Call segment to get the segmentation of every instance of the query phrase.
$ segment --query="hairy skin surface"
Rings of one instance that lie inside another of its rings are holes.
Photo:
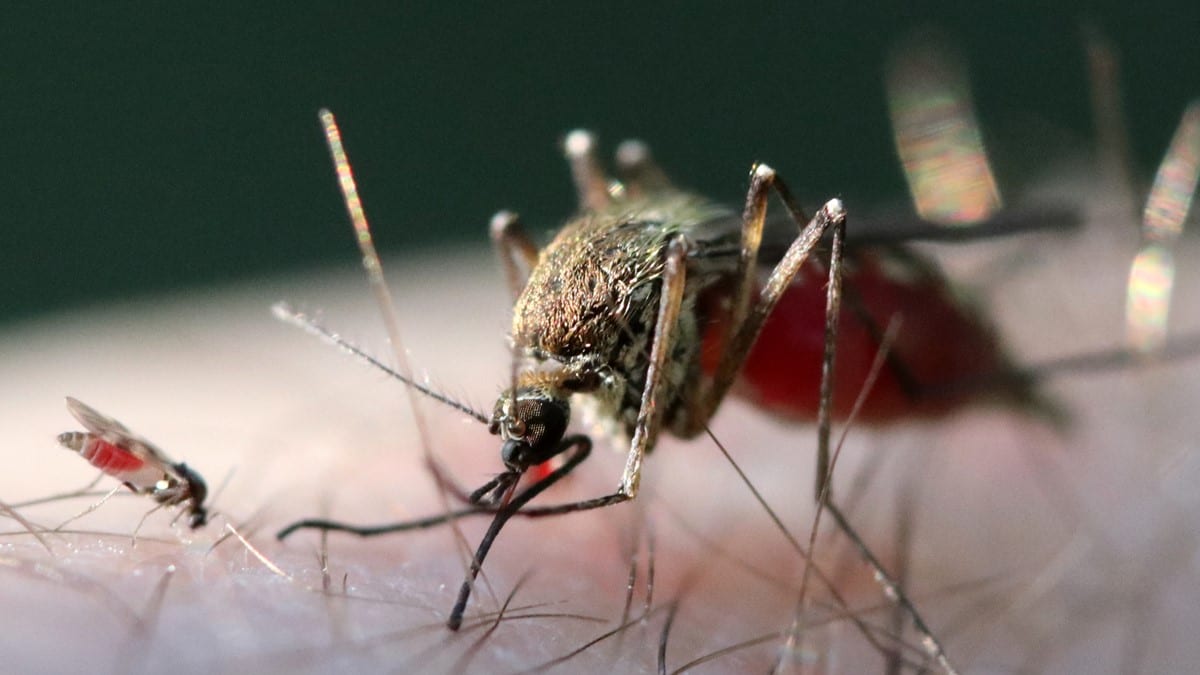
[[[109,414],[203,473],[215,498],[209,526],[193,533],[162,511],[149,517],[134,546],[128,535],[152,503],[122,494],[42,542],[6,518],[0,543],[0,649],[10,672],[246,671],[521,672],[566,656],[616,626],[622,617],[632,549],[639,551],[632,617],[645,605],[649,532],[653,532],[653,614],[644,622],[565,661],[561,672],[653,672],[669,606],[679,600],[665,653],[668,672],[706,653],[788,627],[801,564],[710,441],[664,439],[647,463],[642,495],[632,504],[558,518],[509,522],[483,569],[493,591],[478,585],[459,635],[442,626],[465,568],[449,528],[364,540],[330,533],[324,579],[317,533],[300,533],[280,545],[272,534],[286,522],[315,515],[375,524],[437,513],[444,508],[421,461],[421,448],[400,386],[301,332],[271,320],[268,307],[280,298],[325,314],[323,322],[381,357],[387,354],[373,306],[356,270],[105,308],[8,327],[0,336],[1,499],[8,505],[82,486],[94,475],[80,459],[55,445],[55,434],[75,427],[62,402],[70,394]],[[898,522],[911,512],[907,590],[965,672],[1180,672],[1200,659],[1190,628],[1200,622],[1200,592],[1195,585],[1198,518],[1200,361],[1192,360],[1155,368],[1058,379],[1045,388],[1071,409],[1075,425],[1064,435],[1003,410],[974,410],[939,424],[852,431],[837,474],[838,493],[880,557],[894,565]],[[950,277],[979,280],[1017,358],[1025,363],[1119,344],[1124,270],[1136,244],[1131,227],[1098,221],[1085,236],[984,243],[946,252]],[[485,410],[508,376],[506,301],[498,273],[480,258],[441,257],[435,261],[393,261],[390,271],[414,364],[430,373],[439,387]],[[778,423],[738,401],[719,412],[713,429],[800,540],[808,538],[814,431]],[[500,470],[497,442],[480,426],[426,402],[422,404],[432,449],[469,490]],[[842,624],[809,634],[815,672],[877,672],[884,663],[851,625]],[[602,441],[581,469],[533,503],[556,503],[610,492],[619,476],[621,457]],[[838,538],[822,538],[817,557],[855,608],[881,604],[880,592]],[[1181,250],[1175,334],[1200,329],[1200,255]],[[699,667],[696,672],[767,672],[783,641],[771,639]],[[95,501],[95,497],[19,509],[24,518],[51,528]],[[230,521],[279,571],[273,571],[232,537],[213,549]],[[507,620],[486,636],[483,621],[516,587]],[[867,464],[878,472],[865,496],[858,499],[851,480]],[[462,521],[466,543],[473,549],[487,520]],[[864,613],[872,625],[888,626],[888,612]]]

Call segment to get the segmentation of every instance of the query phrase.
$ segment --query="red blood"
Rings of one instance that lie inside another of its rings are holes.
[[[973,378],[994,375],[1004,366],[995,335],[972,310],[950,296],[945,280],[930,268],[905,260],[892,275],[878,255],[860,255],[847,265],[839,330],[833,414],[836,420],[848,417],[880,349],[880,339],[894,314],[902,317],[900,331],[857,420],[867,424],[880,424],[913,417],[927,417],[945,414],[971,401],[980,392],[961,385]],[[780,300],[749,355],[735,391],[772,412],[794,419],[815,419],[818,407],[824,335],[826,272],[807,264]],[[706,333],[706,363],[710,358],[711,342],[721,344],[723,325]]]
[[[561,464],[553,459],[531,467],[525,472],[531,482],[539,482],[545,479]]]
[[[134,471],[142,467],[146,462],[126,449],[98,438],[94,438],[87,459],[92,465],[108,474],[115,476],[127,472]]]

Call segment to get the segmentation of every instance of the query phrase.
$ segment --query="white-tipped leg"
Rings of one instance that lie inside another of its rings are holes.
[[[616,150],[615,157],[618,177],[624,183],[627,195],[632,198],[638,198],[650,194],[671,190],[673,187],[669,178],[653,158],[648,146],[640,140],[631,139],[622,142]]]
[[[586,130],[576,129],[567,134],[563,144],[564,152],[570,166],[578,197],[580,210],[600,210],[606,207],[611,199],[608,189],[608,179],[595,154],[595,136]]]
[[[659,307],[646,378],[630,450],[625,467],[619,492],[632,500],[636,496],[639,488],[642,463],[647,449],[653,445],[662,423],[662,405],[657,396],[661,390],[668,357],[672,350],[675,337],[675,330],[681,310],[686,278],[686,259],[688,246],[684,238],[678,237],[668,245],[662,284]]]
[[[528,278],[529,271],[536,265],[538,253],[536,246],[526,233],[517,214],[509,211],[500,211],[493,216],[489,227],[490,237],[498,256],[514,302],[523,290]]]

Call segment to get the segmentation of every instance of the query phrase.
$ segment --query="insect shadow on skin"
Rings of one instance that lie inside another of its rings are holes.
[[[585,132],[572,132],[565,145],[580,200],[581,211],[540,254],[515,215],[503,211],[493,218],[491,229],[514,300],[513,338],[520,361],[514,365],[513,383],[501,395],[490,417],[451,402],[501,437],[505,471],[469,495],[433,466],[438,483],[467,505],[457,510],[410,522],[365,528],[321,519],[300,520],[278,533],[282,539],[299,529],[337,530],[367,536],[433,526],[478,514],[494,514],[491,526],[481,541],[447,624],[459,627],[476,574],[500,529],[512,516],[543,517],[609,506],[635,497],[643,459],[663,428],[682,438],[699,434],[735,381],[774,307],[794,287],[820,288],[820,283],[792,284],[831,231],[831,254],[824,266],[830,280],[825,312],[818,313],[822,371],[815,399],[820,438],[821,484],[825,503],[833,505],[824,486],[827,469],[833,382],[833,316],[837,316],[841,236],[846,220],[839,200],[830,201],[810,222],[772,169],[756,165],[742,215],[671,186],[642,144],[626,143],[616,153],[623,183],[609,183],[593,153],[593,139]],[[580,464],[592,450],[589,437],[566,434],[572,404],[586,408],[630,449],[620,486],[613,494],[579,502],[549,506],[526,506],[530,501]],[[768,198],[773,187],[801,232],[760,287],[757,267]],[[383,280],[332,115],[321,112],[350,214],[377,294]],[[379,363],[305,315],[278,304],[276,314],[376,364],[419,391],[449,403],[446,398]],[[943,648],[924,626],[911,603],[905,603],[932,657],[949,667]],[[523,489],[517,488],[530,469],[561,455],[564,463]],[[967,314],[963,320],[992,355],[1000,353],[990,332]],[[1052,218],[1072,222],[1073,214],[1051,209]],[[887,592],[904,595],[894,583],[884,583]],[[931,266],[923,279],[938,279]],[[850,525],[832,509],[839,526]],[[998,357],[982,369],[993,372]],[[872,560],[883,580],[887,574]]]

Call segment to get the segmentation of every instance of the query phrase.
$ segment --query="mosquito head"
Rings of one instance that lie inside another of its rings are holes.
[[[566,397],[554,395],[550,389],[538,386],[505,391],[497,402],[488,429],[505,441],[500,455],[506,467],[513,471],[522,471],[545,461],[557,453],[570,418],[570,408]]]
[[[178,463],[172,467],[182,481],[186,483],[186,498],[191,502],[189,526],[194,530],[206,524],[208,516],[207,508],[203,505],[207,495],[207,485],[201,476],[184,463]]]
[[[197,502],[192,507],[190,511],[189,525],[191,529],[196,529],[202,527],[207,523],[208,513],[206,508],[201,503]]]

